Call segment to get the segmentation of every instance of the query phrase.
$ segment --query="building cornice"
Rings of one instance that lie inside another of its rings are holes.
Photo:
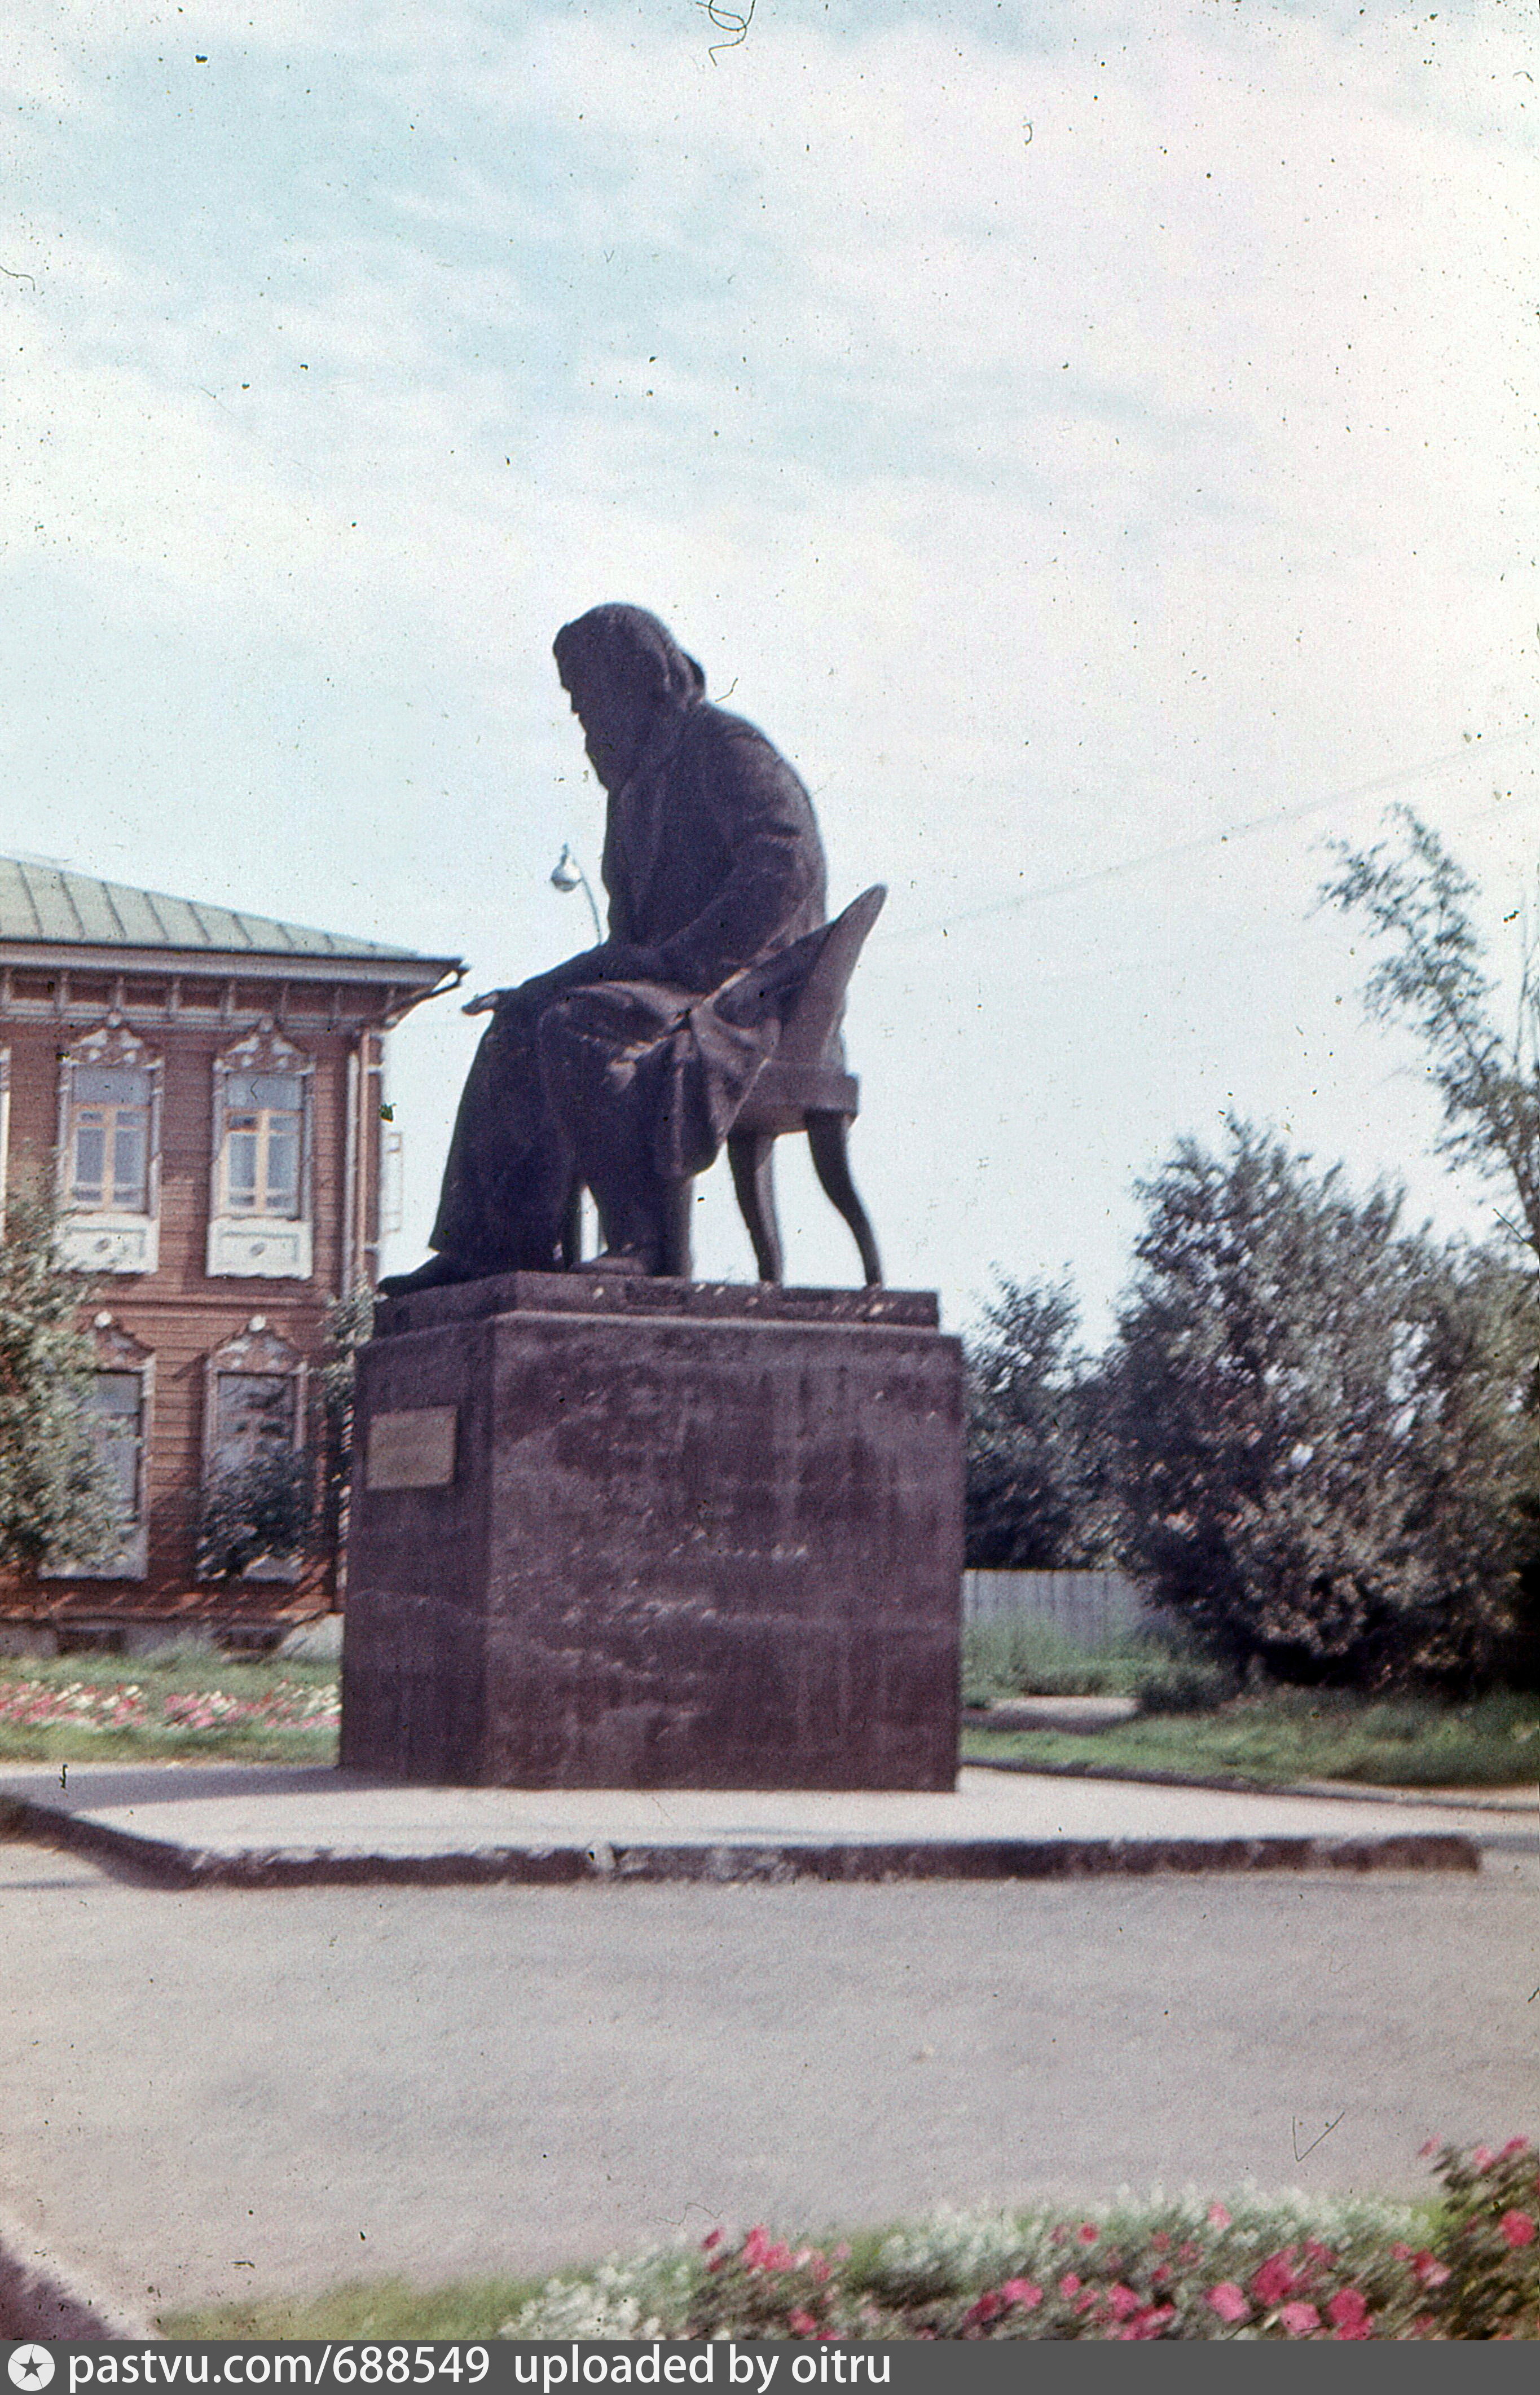
[[[381,1028],[391,1027],[417,1006],[458,986],[468,971],[462,959],[415,956],[299,958],[246,951],[131,947],[7,940],[0,942],[0,1015],[21,1017],[51,1012],[72,1018],[82,1007],[69,993],[72,980],[108,977],[116,985],[113,1002],[142,1012],[132,985],[149,981],[170,992],[170,1000],[151,1010],[158,1015],[232,1020],[268,1012],[264,1002],[242,1000],[241,993],[260,986],[315,990],[325,1000],[322,1011],[336,1018],[342,992],[378,993],[366,1016]],[[22,998],[12,989],[18,975],[57,975],[60,986],[52,1003]],[[180,984],[220,985],[221,1001],[213,1008],[181,999]],[[94,1000],[85,1006],[86,1014],[98,1010]]]

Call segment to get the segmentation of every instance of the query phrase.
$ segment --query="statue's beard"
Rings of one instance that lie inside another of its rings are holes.
[[[642,746],[642,734],[634,727],[624,734],[606,734],[598,730],[585,734],[585,750],[596,774],[606,791],[613,793],[620,787],[633,769]]]

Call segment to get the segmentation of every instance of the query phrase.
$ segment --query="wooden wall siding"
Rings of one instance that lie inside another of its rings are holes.
[[[356,1018],[329,1028],[336,1011],[331,986],[240,985],[238,1012],[220,1013],[226,986],[207,984],[210,1003],[196,1020],[185,996],[200,986],[184,978],[179,1015],[168,1014],[166,980],[137,981],[71,975],[68,1020],[15,1003],[23,973],[11,973],[11,1004],[0,1008],[0,1044],[9,1057],[9,1175],[12,1188],[53,1179],[60,1050],[94,1019],[83,1004],[88,993],[100,1018],[116,997],[126,1023],[163,1058],[159,1266],[153,1275],[102,1275],[84,1288],[82,1323],[104,1315],[154,1356],[147,1469],[148,1571],[131,1581],[0,1577],[0,1620],[70,1623],[138,1618],[215,1620],[304,1618],[328,1604],[326,1570],[309,1567],[299,1582],[201,1586],[192,1576],[196,1509],[202,1474],[206,1358],[259,1316],[313,1367],[322,1359],[325,1309],[341,1286],[345,1247],[350,1053],[356,1053],[357,1162],[352,1193],[353,1269],[373,1272],[378,1236],[380,1033]],[[313,1271],[311,1280],[209,1277],[206,1269],[211,1185],[214,1059],[257,1021],[259,999],[285,997],[285,1035],[313,1057],[312,1142]],[[386,990],[349,988],[341,994],[354,1011],[384,1012]]]
[[[1152,1625],[1150,1612],[1135,1582],[1119,1571],[1036,1571],[994,1569],[963,1572],[963,1621],[983,1622],[1009,1618],[1043,1624],[1082,1647],[1100,1647],[1128,1636],[1148,1633]]]

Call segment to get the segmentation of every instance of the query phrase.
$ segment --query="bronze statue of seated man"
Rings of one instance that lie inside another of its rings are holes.
[[[550,973],[473,1001],[466,1012],[493,1012],[460,1101],[426,1265],[380,1283],[386,1295],[518,1270],[558,1271],[574,1190],[592,1191],[606,1248],[597,1267],[651,1273],[665,1269],[670,1203],[682,1184],[711,1162],[777,1040],[781,1018],[816,954],[825,920],[826,866],[809,797],[798,775],[755,727],[705,701],[703,673],[656,617],[634,606],[608,603],[564,626],[553,644],[558,669],[608,802],[602,875],[608,898],[608,938]]]

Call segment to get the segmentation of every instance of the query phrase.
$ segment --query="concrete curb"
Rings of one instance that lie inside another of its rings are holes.
[[[73,2268],[42,2248],[13,2216],[0,2211],[0,2337],[14,2339],[110,2341],[160,2341],[160,2331],[102,2293]]]
[[[1479,1791],[1428,1792],[1353,1782],[1321,1781],[1282,1784],[1262,1783],[1235,1774],[1193,1774],[1153,1766],[1144,1767],[1099,1763],[1090,1760],[1069,1762],[989,1757],[964,1753],[961,1759],[966,1767],[1048,1778],[1084,1779],[1158,1786],[1186,1787],[1214,1792],[1281,1798],[1339,1799],[1404,1807],[1478,1811],[1524,1819],[1540,1816],[1540,1800],[1519,1802],[1487,1796]]]
[[[841,1884],[912,1880],[1056,1880],[1113,1875],[1321,1869],[1480,1871],[1480,1847],[1466,1834],[1417,1832],[1380,1837],[1263,1836],[1250,1838],[1001,1839],[825,1842],[769,1840],[487,1847],[421,1856],[331,1849],[272,1848],[220,1852],[150,1838],[23,1799],[7,1796],[0,1810],[18,1834],[73,1850],[169,1889],[376,1885],[439,1886],[498,1884],[542,1886],[629,1882],[779,1885],[807,1879]]]

